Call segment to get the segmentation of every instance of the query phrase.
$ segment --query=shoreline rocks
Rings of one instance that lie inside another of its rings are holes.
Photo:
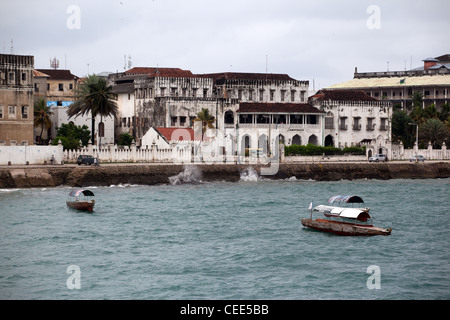
[[[274,175],[261,175],[261,169],[265,167],[260,165],[200,164],[186,165],[186,167],[195,167],[196,179],[204,181],[225,181],[234,182],[239,181],[242,173],[251,168],[259,175],[267,179],[288,179],[294,177],[300,180],[333,181],[345,180],[374,179],[384,180],[393,179],[427,179],[450,178],[450,162],[408,163],[387,163],[322,163],[280,164]],[[122,184],[132,184],[153,185],[170,183],[169,178],[182,174],[181,178],[186,179],[185,165],[158,164],[138,164],[122,165],[106,164],[99,167],[62,166],[0,167],[0,188],[16,188],[53,187],[64,185],[75,187],[98,186],[106,186]]]

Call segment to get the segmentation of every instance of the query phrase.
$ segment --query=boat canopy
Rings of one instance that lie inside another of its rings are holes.
[[[353,195],[339,195],[335,196],[334,195],[331,199],[330,197],[329,203],[343,203],[341,202],[350,203],[364,203],[363,199],[361,197]]]
[[[94,193],[92,191],[83,189],[74,189],[76,190],[72,190],[69,194],[69,196],[74,197],[79,197],[82,193],[85,196],[89,196],[93,197],[94,195]]]
[[[315,207],[313,211],[318,212],[324,213],[326,216],[344,218],[354,219],[362,221],[366,221],[366,220],[371,218],[370,214],[369,214],[367,209],[361,208],[348,208],[328,206],[322,205],[318,205],[320,206]]]

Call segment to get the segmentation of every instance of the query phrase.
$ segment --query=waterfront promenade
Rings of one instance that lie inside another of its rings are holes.
[[[272,175],[262,175],[261,169],[267,168],[267,165],[243,164],[190,164],[186,165],[168,164],[138,163],[102,164],[98,167],[90,166],[79,166],[74,164],[54,165],[0,166],[0,188],[54,187],[64,185],[76,187],[117,185],[122,184],[132,184],[153,185],[170,183],[168,178],[182,174],[189,168],[194,168],[199,181],[239,181],[242,174],[249,170],[253,170],[258,175],[266,179],[289,179],[294,177],[300,180],[333,181],[345,180],[374,179],[384,180],[393,179],[421,179],[450,178],[450,161],[428,161],[424,163],[412,163],[404,161],[391,161],[384,163],[352,162],[339,163],[280,163],[272,167]]]

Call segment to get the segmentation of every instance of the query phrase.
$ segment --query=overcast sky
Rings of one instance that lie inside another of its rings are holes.
[[[446,0],[370,0],[320,0],[316,1],[290,0],[146,0],[54,0],[0,0],[0,52],[35,56],[35,68],[50,68],[50,57],[59,59],[61,69],[67,68],[80,77],[90,73],[123,71],[125,66],[124,54],[131,57],[132,67],[160,66],[187,69],[195,73],[236,72],[260,72],[279,73],[288,74],[297,80],[310,80],[310,89],[317,89],[352,79],[355,66],[359,72],[409,69],[423,65],[422,59],[450,53],[450,1]]]

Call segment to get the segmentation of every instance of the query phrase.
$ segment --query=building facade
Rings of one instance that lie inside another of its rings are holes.
[[[0,145],[12,146],[19,145],[30,145],[34,144],[33,121],[34,107],[33,84],[34,56],[27,56],[4,54],[0,54]]]
[[[320,128],[322,124],[322,112],[308,105],[308,81],[300,81],[283,74],[233,73],[219,73],[194,75],[191,71],[174,68],[134,68],[123,73],[110,75],[110,79],[114,84],[114,91],[118,96],[120,114],[116,123],[117,135],[127,132],[136,137],[138,145],[143,146],[150,140],[144,137],[151,127],[184,128],[192,128],[197,114],[203,109],[207,109],[214,118],[215,136],[221,136],[226,146],[222,146],[222,152],[230,152],[234,155],[239,149],[260,148],[267,150],[269,136],[274,142],[276,136],[286,143],[310,142],[321,145],[323,139]],[[306,125],[312,131],[308,137],[305,131]],[[281,132],[275,135],[275,130]],[[311,134],[315,137],[310,139]]]
[[[358,145],[366,145],[370,144],[379,146],[379,148],[384,149],[390,148],[391,138],[391,120],[393,112],[393,107],[392,102],[384,100],[379,100],[369,96],[363,90],[319,90],[315,95],[310,98],[310,103],[318,109],[325,113],[324,122],[324,145],[342,148]],[[378,153],[387,153],[381,151]]]
[[[355,67],[354,79],[331,86],[326,89],[351,90],[362,90],[369,96],[382,100],[387,100],[408,110],[412,109],[412,97],[415,91],[423,94],[423,108],[432,104],[439,108],[443,105],[450,102],[450,54],[446,54],[435,58],[428,58],[423,60],[423,66],[414,69],[402,71],[370,72],[358,72]]]

